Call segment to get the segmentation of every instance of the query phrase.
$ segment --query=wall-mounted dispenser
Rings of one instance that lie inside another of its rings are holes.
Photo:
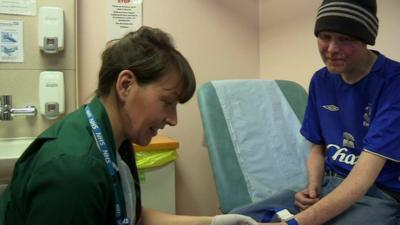
[[[64,81],[64,77],[62,72],[56,71],[45,71],[40,73],[39,84],[39,107],[41,114],[50,119],[54,119],[65,112],[65,100]]]
[[[57,53],[64,49],[64,24],[63,9],[59,7],[44,6],[39,8],[38,25],[38,42],[40,49],[47,53]]]

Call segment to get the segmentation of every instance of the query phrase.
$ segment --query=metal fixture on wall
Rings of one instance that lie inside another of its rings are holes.
[[[37,112],[36,107],[34,106],[29,105],[24,107],[18,108],[13,108],[12,103],[12,96],[10,95],[4,95],[0,96],[0,120],[4,120],[6,121],[11,120],[16,116],[36,116]]]

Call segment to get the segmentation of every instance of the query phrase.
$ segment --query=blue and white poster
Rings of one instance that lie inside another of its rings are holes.
[[[23,47],[23,22],[21,21],[4,20],[0,20],[0,62],[24,62]]]

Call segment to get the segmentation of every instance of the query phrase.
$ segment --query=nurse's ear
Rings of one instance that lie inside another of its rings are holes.
[[[128,97],[129,92],[138,85],[137,84],[136,78],[133,72],[129,70],[124,70],[119,73],[115,86],[116,92],[120,99],[123,100],[124,100],[127,95]]]

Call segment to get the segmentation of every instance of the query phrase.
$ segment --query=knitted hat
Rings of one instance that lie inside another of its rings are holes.
[[[377,9],[376,0],[323,0],[322,5],[319,7],[314,32],[315,35],[322,31],[328,31],[340,33],[354,37],[370,45],[374,45],[378,30],[378,19],[376,15]]]

